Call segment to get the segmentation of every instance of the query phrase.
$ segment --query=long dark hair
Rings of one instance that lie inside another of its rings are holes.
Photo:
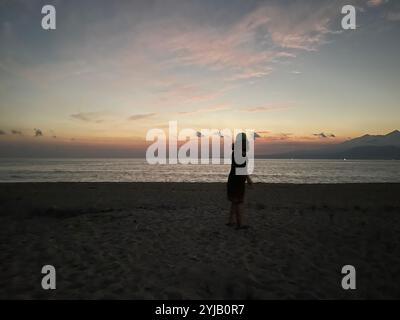
[[[239,151],[238,148],[241,148],[242,156],[245,157],[247,152],[249,149],[249,142],[247,138],[246,133],[242,132],[237,134],[235,141],[232,145],[232,151]]]

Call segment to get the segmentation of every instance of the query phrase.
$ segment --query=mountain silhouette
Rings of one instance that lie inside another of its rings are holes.
[[[371,135],[367,134],[365,135],[342,143],[341,146],[347,147],[368,146],[395,146],[400,147],[400,132],[399,130],[395,130],[385,135]]]
[[[367,134],[338,144],[326,146],[316,150],[303,150],[268,156],[268,158],[295,159],[400,159],[400,130],[395,130],[385,135],[371,135]]]

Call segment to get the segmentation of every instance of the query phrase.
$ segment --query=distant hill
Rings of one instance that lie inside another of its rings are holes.
[[[262,157],[262,158],[299,159],[400,159],[400,130],[396,130],[385,135],[366,135],[346,141],[342,143],[328,146],[315,150],[305,150]]]
[[[393,146],[400,147],[400,130],[396,130],[384,135],[371,135],[367,134],[363,136],[339,144],[343,147],[349,147],[372,146]]]

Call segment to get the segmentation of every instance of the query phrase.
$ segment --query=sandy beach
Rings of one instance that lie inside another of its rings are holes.
[[[281,184],[255,184],[251,190],[247,188],[246,217],[251,229],[237,230],[225,225],[229,204],[226,198],[226,184],[144,183],[20,183],[16,184],[0,184],[0,299],[304,299],[400,299],[400,184],[285,185]],[[41,267],[47,264],[53,265],[57,272],[57,289],[45,291],[41,287]],[[357,273],[357,289],[345,291],[341,286],[341,267],[348,264],[355,266]]]

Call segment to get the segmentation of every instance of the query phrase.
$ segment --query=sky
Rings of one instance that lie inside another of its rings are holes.
[[[167,0],[121,1],[92,0],[74,1],[0,0],[0,156],[144,156],[146,148],[145,134],[154,127],[168,131],[168,121],[178,121],[178,128],[209,129],[254,129],[259,136],[256,141],[256,153],[270,154],[340,142],[365,134],[384,134],[400,128],[400,78],[400,2],[393,0],[356,0],[352,1],[312,0],[297,1],[209,0]],[[357,30],[343,30],[341,26],[343,4],[354,4],[357,14]],[[41,7],[51,3],[56,9],[56,30],[43,30],[41,26]]]

